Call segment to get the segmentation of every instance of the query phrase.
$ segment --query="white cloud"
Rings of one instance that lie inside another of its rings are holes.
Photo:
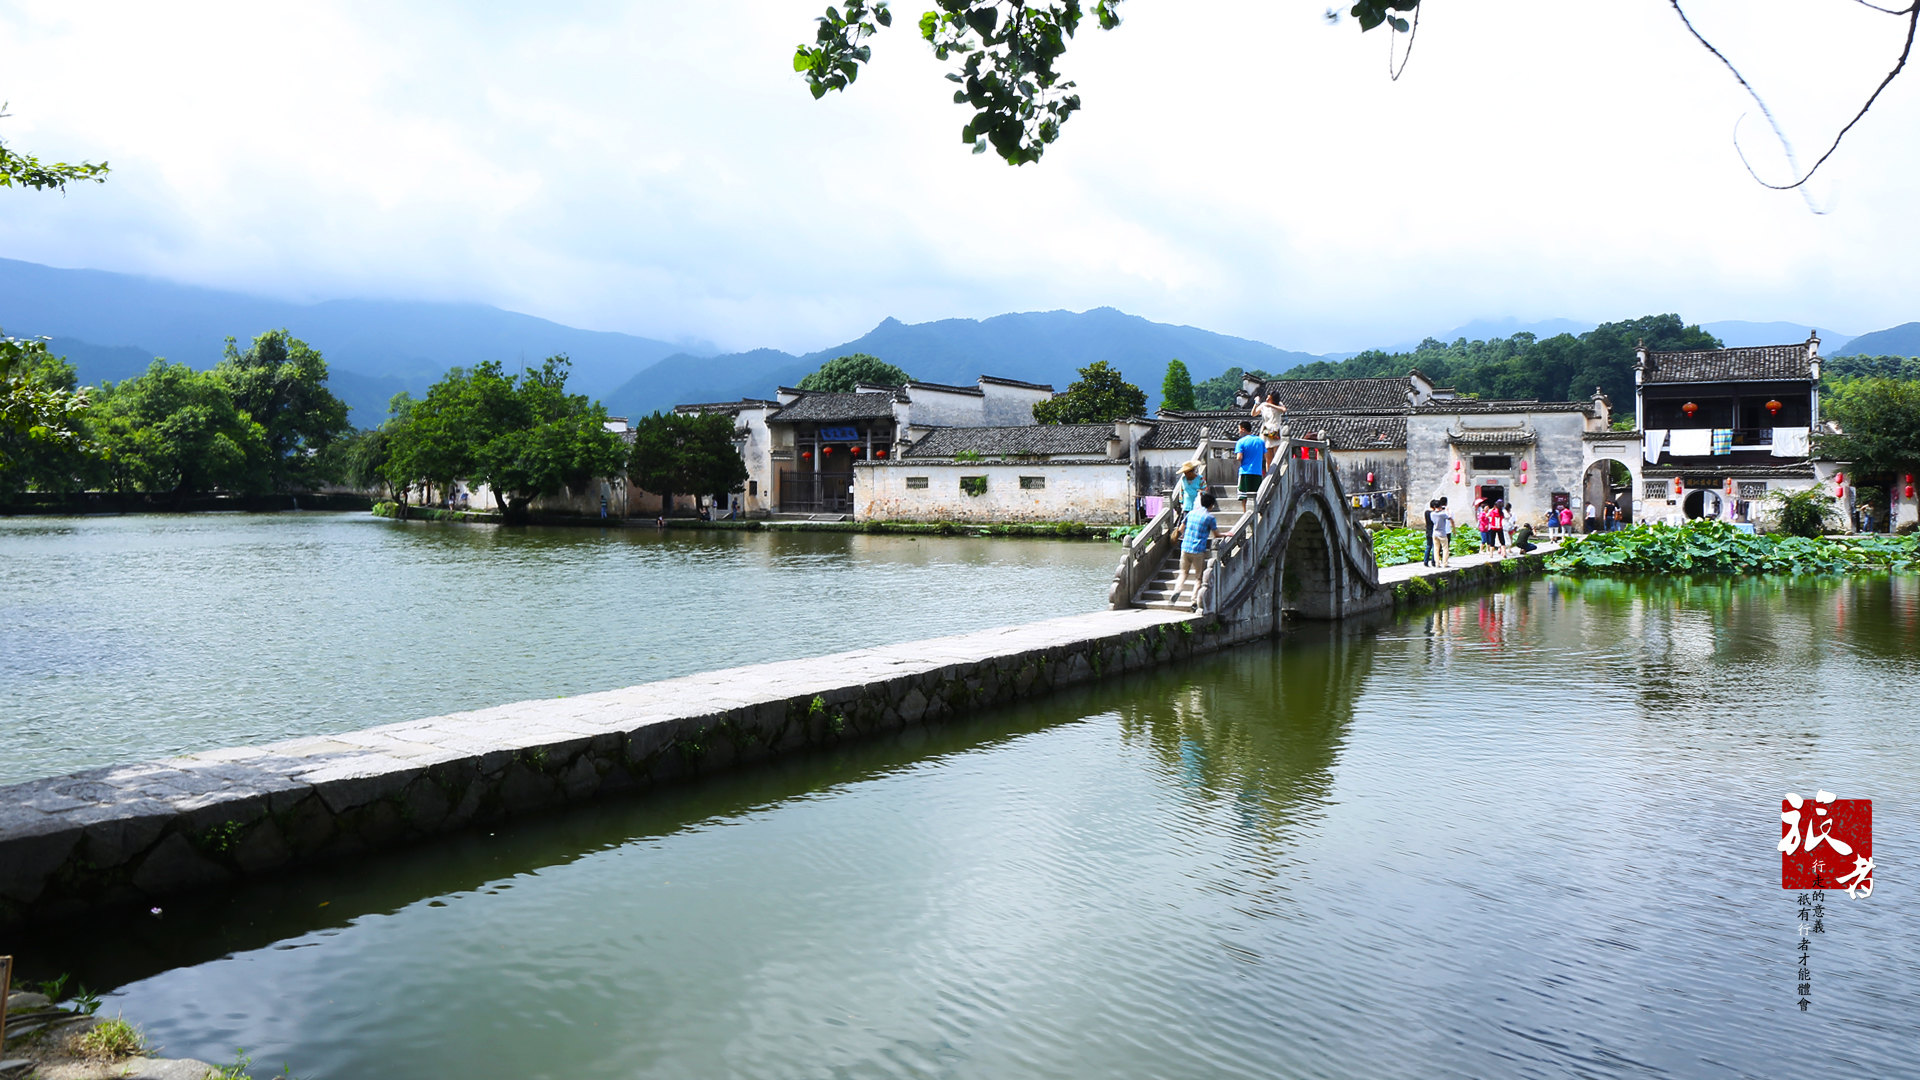
[[[880,37],[874,63],[849,93],[813,102],[787,64],[819,4],[774,0],[524,9],[470,6],[0,3],[0,96],[14,105],[3,136],[42,155],[112,159],[113,179],[59,196],[0,197],[0,255],[303,297],[388,296],[480,300],[580,325],[746,346],[820,347],[858,334],[888,314],[908,320],[1102,304],[1301,348],[1340,349],[1421,336],[1478,316],[1613,318],[1676,309],[1690,318],[1814,319],[1852,333],[1913,319],[1915,217],[1906,212],[1920,90],[1898,82],[1815,183],[1816,216],[1797,195],[1767,192],[1747,178],[1729,139],[1750,103],[1665,6],[1493,0],[1430,11],[1403,80],[1388,81],[1385,36],[1323,23],[1318,5],[1134,0],[1119,31],[1083,30],[1067,61],[1086,105],[1042,164],[1016,169],[966,152],[942,70],[905,24]],[[1805,159],[1850,115],[1899,46],[1897,22],[1858,7],[1771,0],[1696,0],[1687,9],[1761,87]],[[1741,124],[1742,143],[1766,176],[1786,168],[1755,114]]]

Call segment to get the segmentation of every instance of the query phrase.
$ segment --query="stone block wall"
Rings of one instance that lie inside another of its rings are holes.
[[[978,523],[1071,521],[1092,524],[1126,524],[1132,521],[1134,503],[1129,464],[1124,461],[1072,462],[922,462],[910,461],[861,463],[855,466],[854,495],[855,517],[859,520]],[[985,478],[986,487],[981,494],[967,494],[961,480],[970,477]],[[1023,486],[1022,478],[1038,479],[1042,487]],[[926,482],[924,487],[908,486],[914,479]]]

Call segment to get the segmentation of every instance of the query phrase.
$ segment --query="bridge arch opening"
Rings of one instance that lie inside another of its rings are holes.
[[[1324,522],[1324,508],[1302,508],[1293,523],[1282,559],[1278,563],[1279,581],[1279,610],[1309,619],[1336,619],[1341,617],[1342,570]]]

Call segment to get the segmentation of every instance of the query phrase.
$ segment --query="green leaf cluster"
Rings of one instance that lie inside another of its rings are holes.
[[[1374,550],[1376,565],[1382,568],[1421,561],[1426,543],[1424,529],[1389,528],[1372,531],[1370,539]],[[1480,551],[1480,538],[1473,531],[1456,529],[1453,535],[1450,551],[1455,556],[1475,554]]]
[[[1195,389],[1189,370],[1179,358],[1173,358],[1168,364],[1162,385],[1161,404],[1162,409],[1191,410],[1195,408]]]
[[[1458,339],[1449,345],[1428,337],[1412,353],[1371,350],[1342,361],[1324,361],[1291,368],[1277,376],[1282,379],[1315,378],[1403,377],[1415,367],[1436,383],[1472,397],[1561,401],[1585,399],[1598,387],[1620,408],[1629,408],[1634,398],[1635,345],[1641,341],[1655,351],[1720,348],[1721,342],[1695,325],[1685,325],[1677,314],[1661,314],[1608,323],[1577,337],[1566,333],[1542,340],[1527,332],[1485,341]]]
[[[1236,396],[1243,389],[1243,377],[1249,375],[1261,381],[1273,377],[1258,369],[1246,370],[1233,365],[1219,375],[1195,384],[1194,391],[1195,408],[1202,410],[1227,410],[1236,408]]]
[[[1844,434],[1820,436],[1818,442],[1821,455],[1850,462],[1857,474],[1891,473],[1904,474],[1920,471],[1920,381],[1888,377],[1858,377],[1838,380],[1830,394],[1822,400],[1822,415],[1836,422]]]
[[[1012,166],[1038,161],[1081,103],[1073,81],[1063,79],[1056,66],[1088,13],[1104,31],[1120,25],[1119,0],[936,0],[933,9],[922,14],[917,28],[940,61],[964,58],[945,78],[959,85],[952,99],[973,111],[960,133],[977,154],[990,148]],[[830,90],[846,90],[872,54],[865,40],[892,21],[886,0],[849,0],[843,7],[829,7],[818,20],[814,43],[798,45],[792,62],[817,100]],[[1414,11],[1421,0],[1361,0],[1350,9],[1365,31],[1386,22],[1404,32],[1409,23],[1389,11]]]
[[[32,155],[10,150],[0,141],[0,188],[13,187],[31,188],[37,190],[55,189],[64,192],[67,183],[87,181],[103,184],[110,171],[108,163],[44,163]],[[0,118],[7,116],[5,103],[0,103]]]
[[[734,419],[726,414],[655,413],[638,421],[628,466],[629,476],[641,489],[660,495],[669,507],[675,494],[721,494],[739,490],[749,475],[739,453],[734,446]]]
[[[77,387],[72,367],[37,343],[0,343],[0,364],[6,367],[9,406],[26,401],[40,422],[0,429],[0,491],[36,490],[65,492],[104,488],[126,493],[266,492],[304,490],[335,475],[327,464],[329,447],[349,431],[345,405],[327,389],[327,366],[319,353],[281,329],[258,335],[244,353],[228,338],[225,358],[205,373],[159,358],[141,375],[93,390]]]
[[[1126,381],[1119,370],[1110,366],[1106,361],[1096,361],[1078,370],[1079,378],[1064,392],[1033,407],[1033,416],[1041,424],[1071,424],[1108,422],[1125,417],[1144,416],[1146,408],[1146,396],[1140,388]]]
[[[1877,569],[1920,571],[1920,537],[1869,536],[1849,539],[1746,533],[1723,521],[1703,520],[1676,526],[1653,524],[1571,538],[1547,557],[1548,569],[1566,573],[1725,574],[1809,574],[1844,573]]]
[[[851,392],[861,385],[898,387],[909,381],[910,377],[904,370],[869,354],[857,353],[835,358],[824,363],[819,369],[803,378],[798,385],[798,389],[829,392]]]
[[[0,479],[21,483],[29,476],[51,468],[58,472],[60,462],[79,459],[89,447],[84,434],[84,417],[90,406],[88,392],[78,387],[73,367],[62,358],[50,355],[44,340],[8,338],[0,334]]]
[[[595,478],[618,475],[626,463],[626,446],[620,435],[607,429],[604,405],[564,390],[571,361],[562,354],[518,375],[508,375],[497,360],[450,371],[419,401],[397,396],[394,416],[387,424],[386,460],[379,471],[401,493],[424,480],[445,490],[457,480],[484,483],[492,490],[507,520],[525,520],[533,499],[583,485]]]

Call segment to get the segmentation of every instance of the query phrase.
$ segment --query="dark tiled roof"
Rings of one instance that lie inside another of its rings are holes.
[[[1645,384],[1761,380],[1811,380],[1811,366],[1806,344],[1801,344],[1677,352],[1648,352],[1644,378]]]
[[[910,390],[917,388],[978,397],[984,396],[984,391],[977,386],[963,386],[935,383],[915,380],[906,383],[904,389]]]
[[[1412,410],[1422,415],[1462,413],[1586,412],[1592,408],[1592,399],[1578,401],[1492,400],[1458,398],[1447,400],[1436,400]]]
[[[1192,449],[1204,438],[1231,443],[1239,438],[1238,421],[1248,418],[1243,411],[1187,412],[1162,411],[1153,428],[1140,442],[1141,449]]]
[[[1055,390],[1050,384],[1041,384],[1016,380],[1000,377],[982,375],[979,380],[983,382],[1020,388],[1043,391],[1051,393]]]
[[[676,405],[673,411],[681,413],[722,413],[735,414],[744,410],[765,407],[778,407],[777,401],[744,398],[738,401],[707,403],[689,403]]]
[[[1531,445],[1538,441],[1536,435],[1531,429],[1515,428],[1503,431],[1449,431],[1447,439],[1451,445],[1471,447],[1476,446],[1486,446],[1490,447]]]
[[[972,452],[987,456],[1045,456],[1064,455],[1105,457],[1107,441],[1114,433],[1113,424],[1079,424],[1075,425],[1029,425],[998,427],[955,427],[937,428],[911,445],[904,456],[915,458],[950,458],[957,453]]]
[[[1383,411],[1407,408],[1411,383],[1407,377],[1395,378],[1317,379],[1274,379],[1263,383],[1259,391],[1260,400],[1270,391],[1276,393],[1280,401],[1292,411],[1365,410]]]
[[[1314,432],[1327,431],[1332,450],[1404,450],[1406,446],[1406,417],[1404,409],[1393,413],[1340,411],[1326,412],[1289,412],[1287,420],[1291,434],[1296,437],[1312,437]],[[1189,450],[1197,446],[1203,436],[1219,443],[1231,444],[1239,438],[1238,421],[1248,418],[1241,411],[1212,412],[1162,412],[1153,430],[1139,444],[1143,450],[1166,449]]]
[[[771,415],[768,420],[784,423],[807,422],[831,422],[866,419],[892,418],[894,398],[891,393],[877,392],[857,393],[803,392],[803,396]]]
[[[1371,415],[1347,413],[1319,414],[1301,414],[1289,412],[1288,420],[1290,433],[1297,437],[1314,437],[1317,432],[1325,430],[1331,449],[1337,451],[1385,450],[1406,450],[1407,444],[1405,413]]]
[[[1626,431],[1609,431],[1591,431],[1583,432],[1581,438],[1586,441],[1629,441],[1641,439],[1644,435],[1640,430]]]

